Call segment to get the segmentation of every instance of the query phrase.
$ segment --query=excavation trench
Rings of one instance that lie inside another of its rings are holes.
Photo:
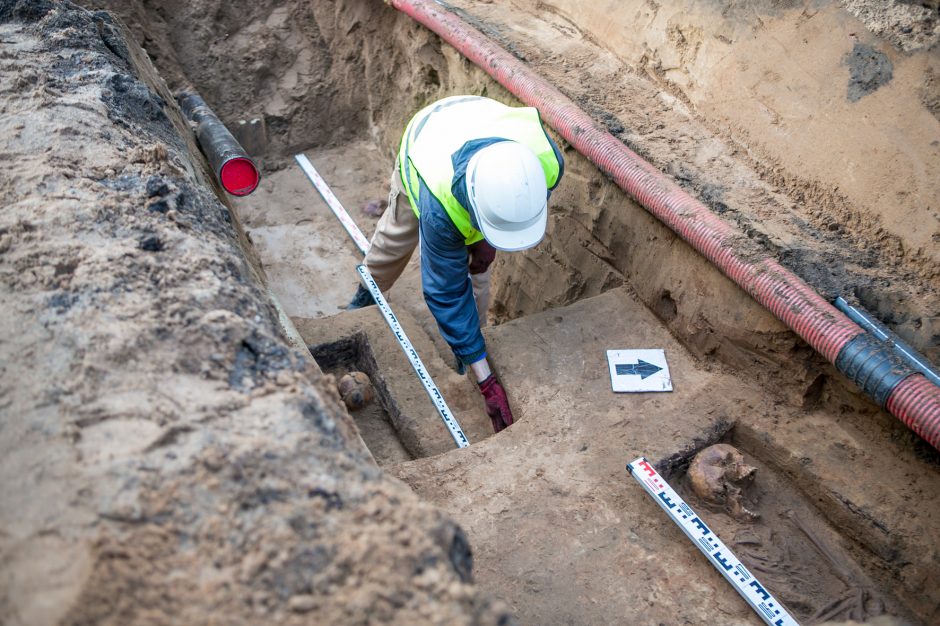
[[[473,444],[469,452],[458,452],[376,310],[342,311],[356,287],[356,249],[290,157],[301,150],[311,159],[368,237],[378,218],[363,209],[383,200],[400,133],[413,111],[439,97],[468,92],[519,105],[511,95],[434,35],[380,2],[370,0],[259,2],[238,15],[213,0],[202,2],[135,3],[124,14],[167,79],[178,86],[190,81],[235,131],[249,125],[265,177],[256,194],[233,203],[275,293],[323,370],[337,376],[355,368],[370,374],[379,398],[373,406],[350,413],[377,462],[427,500],[453,515],[468,531],[479,586],[508,602],[526,623],[715,620],[719,613],[738,624],[756,620],[622,470],[625,463],[644,453],[682,488],[689,457],[710,443],[726,441],[738,446],[759,470],[753,505],[761,518],[744,523],[689,498],[797,617],[804,621],[892,614],[926,624],[940,617],[940,580],[935,569],[939,520],[937,453],[856,392],[836,371],[752,299],[644,210],[555,134],[566,156],[566,176],[553,198],[546,242],[529,252],[497,257],[491,324],[485,332],[493,363],[508,389],[520,423],[494,437],[473,382],[453,371],[452,358],[423,302],[416,258],[391,293],[390,302]],[[628,396],[610,393],[604,349],[665,348],[677,390],[673,394]],[[626,102],[656,120],[663,113],[656,102]]]
[[[333,376],[337,381],[350,372],[362,372],[369,376],[376,397],[364,406],[356,409],[352,413],[363,439],[379,465],[393,464],[414,458],[399,436],[395,424],[400,423],[400,409],[385,384],[368,339],[362,332],[328,344],[323,344],[311,348],[311,354],[323,371]]]

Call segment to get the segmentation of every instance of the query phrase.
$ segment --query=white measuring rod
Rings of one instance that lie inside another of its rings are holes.
[[[369,290],[376,302],[379,309],[415,371],[459,449],[469,446],[469,441],[417,353],[365,265],[357,265],[357,271],[364,286]],[[331,210],[341,223],[362,254],[365,255],[370,247],[370,243],[306,156],[298,153],[295,159]]]
[[[402,348],[416,373],[454,440],[458,448],[463,448],[469,446],[469,441],[445,401],[417,353],[365,265],[357,265],[357,271],[363,284],[370,292],[375,300],[376,304]]]
[[[302,154],[297,154],[295,160],[345,229],[362,254],[365,255],[370,247],[370,243],[338,200],[324,180],[306,156]]]
[[[718,570],[766,623],[772,626],[798,626],[798,623],[749,571],[693,510],[668,484],[643,456],[626,465],[632,475]]]

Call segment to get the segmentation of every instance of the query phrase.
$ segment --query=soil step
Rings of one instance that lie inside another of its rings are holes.
[[[485,588],[509,598],[516,610],[538,623],[673,623],[686,620],[690,623],[723,623],[758,623],[745,604],[628,475],[623,466],[641,454],[667,467],[681,489],[688,458],[704,446],[726,438],[742,447],[751,463],[759,467],[755,508],[762,518],[753,524],[737,522],[720,510],[700,510],[707,523],[717,522],[729,547],[754,535],[760,541],[739,557],[758,572],[763,567],[772,591],[802,620],[824,610],[835,597],[850,597],[857,589],[880,589],[862,598],[872,616],[885,609],[903,616],[908,598],[893,598],[880,592],[903,591],[876,578],[884,566],[883,557],[855,544],[852,530],[859,520],[834,525],[819,507],[818,492],[843,493],[847,503],[857,496],[850,487],[807,477],[797,481],[775,453],[754,439],[755,424],[784,418],[770,408],[766,389],[750,379],[719,370],[693,357],[628,289],[621,289],[486,330],[491,357],[508,390],[519,422],[503,433],[471,447],[472,457],[454,453],[399,464],[393,471],[425,498],[453,514],[466,529],[476,550],[477,581]],[[615,394],[611,390],[605,351],[620,348],[664,348],[675,388],[672,393]],[[887,491],[891,483],[883,478],[867,481],[874,493]],[[520,583],[508,592],[502,583],[510,575]],[[827,547],[831,559],[814,547],[814,540]],[[868,456],[867,462],[885,463],[890,452],[878,459]],[[823,504],[831,507],[838,498],[830,496]],[[746,427],[737,437],[735,424]],[[929,480],[918,487],[931,490]]]
[[[412,457],[420,458],[454,450],[455,444],[400,346],[376,307],[370,306],[359,310],[344,312],[328,318],[292,318],[301,334],[310,346],[315,358],[327,370],[334,368],[334,362],[346,363],[348,367],[365,371],[373,381],[377,394],[402,445]],[[480,397],[469,377],[459,375],[441,355],[425,330],[408,311],[399,307],[394,309],[396,316],[471,443],[478,442],[492,435],[492,428],[484,413]],[[357,411],[350,414],[359,422]]]

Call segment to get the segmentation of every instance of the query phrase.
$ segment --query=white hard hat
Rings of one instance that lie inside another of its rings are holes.
[[[538,159],[530,149],[518,142],[504,141],[489,145],[479,150],[468,163],[466,178],[467,193],[479,227],[487,242],[495,248],[507,251],[517,251],[533,247],[541,241],[545,232],[547,220],[547,189],[544,172]]]

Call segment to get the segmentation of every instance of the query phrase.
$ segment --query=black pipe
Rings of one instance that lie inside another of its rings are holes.
[[[936,385],[940,387],[940,375],[929,360],[901,339],[864,309],[860,307],[851,305],[843,298],[839,297],[834,301],[834,305],[856,323],[880,340],[889,345],[894,352],[914,369],[921,373]]]
[[[916,373],[906,362],[893,352],[882,342],[868,333],[862,333],[848,342],[840,352],[835,362],[836,368],[845,375],[877,402],[879,406],[884,407],[895,388],[906,378]]]
[[[205,102],[199,94],[193,91],[181,91],[177,98],[185,117],[196,125],[196,134],[198,142],[223,188],[229,193],[236,196],[246,196],[256,189],[260,181],[260,173],[257,166],[247,153]]]

